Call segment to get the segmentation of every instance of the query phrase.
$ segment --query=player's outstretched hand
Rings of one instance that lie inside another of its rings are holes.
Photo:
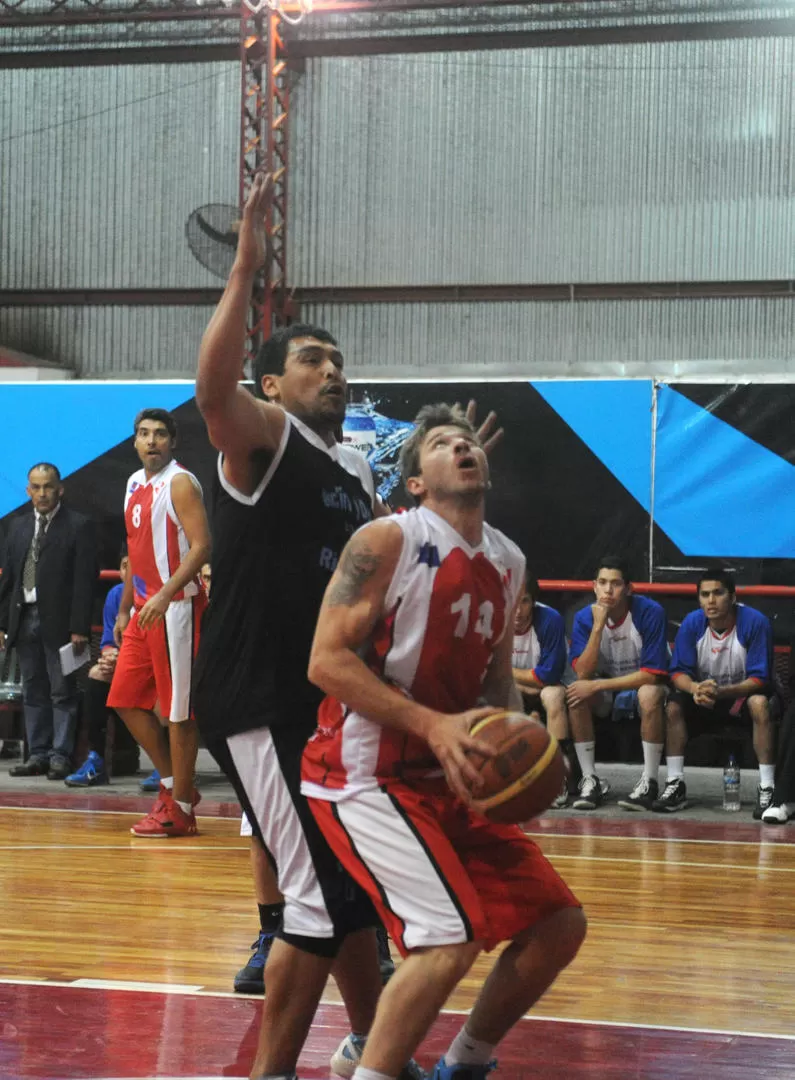
[[[271,189],[271,175],[260,172],[255,177],[244,208],[242,220],[240,224],[235,265],[248,272],[258,272],[266,261],[267,243],[265,216]]]
[[[470,423],[476,427],[477,435],[485,453],[489,455],[504,437],[504,429],[497,426],[497,415],[492,409],[478,427],[477,422],[477,402],[472,398],[467,404],[466,416]]]
[[[485,759],[494,757],[494,749],[486,743],[469,735],[474,724],[495,712],[494,706],[486,706],[451,715],[439,714],[438,720],[427,738],[429,746],[444,770],[449,787],[462,801],[468,804],[475,798],[483,782],[479,771],[468,755],[474,753]]]

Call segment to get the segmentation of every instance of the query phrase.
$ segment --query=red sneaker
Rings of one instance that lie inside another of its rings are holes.
[[[150,813],[131,828],[131,833],[141,838],[164,838],[172,836],[188,836],[197,835],[197,827],[194,813],[185,814],[176,802],[166,792],[166,797],[159,798]]]
[[[165,798],[173,798],[173,789],[167,789],[161,782],[159,790],[159,797],[161,800]],[[191,802],[194,809],[200,802],[202,797],[198,790],[194,787],[193,789]]]

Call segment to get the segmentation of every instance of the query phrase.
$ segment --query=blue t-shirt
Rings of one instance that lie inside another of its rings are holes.
[[[555,609],[541,603],[535,603],[531,628],[524,634],[514,634],[512,667],[531,671],[535,679],[544,685],[556,685],[560,683],[566,663],[567,654],[564,619]]]
[[[660,675],[668,674],[669,658],[667,642],[667,618],[661,605],[647,597],[631,594],[627,616],[617,624],[608,619],[602,634],[596,672],[605,677],[616,678],[641,670]],[[576,662],[586,648],[593,626],[593,613],[590,605],[575,613],[571,644],[571,662],[576,671]]]
[[[773,642],[771,621],[757,610],[742,604],[737,604],[735,624],[721,635],[713,631],[703,610],[693,611],[684,618],[676,637],[671,668],[672,674],[683,673],[698,682],[713,678],[719,686],[740,683],[751,677],[763,685],[771,681],[773,667]]]
[[[120,582],[109,590],[106,596],[103,609],[103,633],[100,645],[100,650],[110,647],[116,647],[113,630],[119,610],[124,585]]]

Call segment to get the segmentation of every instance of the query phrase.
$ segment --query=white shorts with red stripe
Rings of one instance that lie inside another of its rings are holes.
[[[561,909],[580,904],[535,843],[518,826],[494,824],[468,808],[448,791],[433,785],[422,790],[399,781],[393,781],[336,802],[311,797],[307,800],[328,842],[345,868],[369,895],[391,937],[404,955],[416,948],[482,941],[486,950],[513,937]]]

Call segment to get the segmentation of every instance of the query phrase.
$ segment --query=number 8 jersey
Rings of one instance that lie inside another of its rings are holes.
[[[403,532],[403,548],[385,600],[385,610],[363,655],[371,669],[417,702],[444,713],[458,713],[479,705],[483,680],[496,645],[514,627],[506,625],[524,582],[525,560],[519,548],[500,532],[484,523],[482,542],[473,548],[443,518],[425,507],[391,517]],[[424,741],[399,731],[389,729],[347,710],[344,704],[328,696],[320,706],[317,730],[304,751],[302,791],[309,796],[338,801],[397,776],[407,780],[440,774],[440,768]]]
[[[178,473],[186,473],[200,492],[200,484],[194,475],[172,460],[165,468],[147,480],[145,470],[141,469],[130,476],[126,488],[124,512],[130,562],[133,576],[134,602],[138,608],[158,592],[174,573],[189,549],[187,538],[174,509],[171,497],[171,481]],[[176,601],[196,596],[201,588],[198,577],[172,598]]]

